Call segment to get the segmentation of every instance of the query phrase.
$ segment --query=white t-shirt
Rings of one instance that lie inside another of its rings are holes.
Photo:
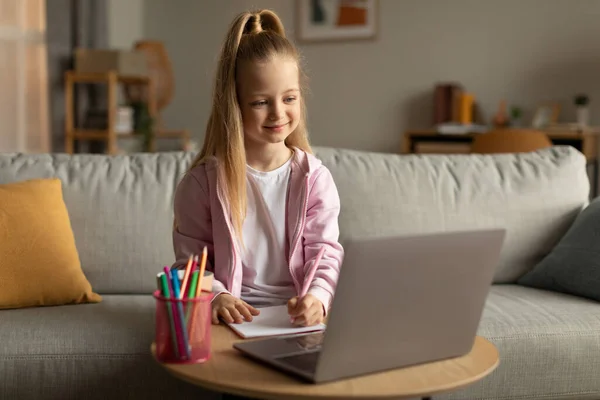
[[[286,202],[290,172],[290,166],[292,157],[285,164],[274,170],[266,172],[259,171],[247,166],[247,212],[242,229],[244,244],[242,251],[242,259],[243,275],[241,293],[241,299],[256,307],[286,304],[289,299],[296,295],[294,284],[285,255],[286,225]]]

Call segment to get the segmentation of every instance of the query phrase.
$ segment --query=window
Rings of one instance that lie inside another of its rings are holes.
[[[45,0],[0,0],[0,152],[27,152],[32,153],[49,152],[50,145],[48,94],[47,54],[45,33],[46,27]]]

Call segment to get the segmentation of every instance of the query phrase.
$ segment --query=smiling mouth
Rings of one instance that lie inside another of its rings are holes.
[[[289,121],[288,123],[272,126],[265,126],[265,128],[270,129],[276,129],[281,128],[287,125],[288,125]]]

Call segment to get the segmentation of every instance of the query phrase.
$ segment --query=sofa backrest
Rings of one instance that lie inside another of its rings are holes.
[[[496,283],[512,282],[539,261],[566,231],[576,215],[587,202],[589,186],[583,155],[571,147],[556,147],[532,153],[515,155],[394,155],[315,147],[315,153],[332,172],[340,194],[342,209],[340,219],[341,241],[349,237],[419,233],[506,226],[508,233],[495,278]],[[0,184],[36,178],[58,177],[63,183],[63,191],[83,269],[94,290],[101,294],[118,293],[149,293],[155,289],[155,276],[163,266],[173,263],[171,228],[173,220],[172,204],[175,187],[194,157],[192,153],[137,154],[121,156],[45,154],[35,155],[0,154]]]
[[[585,157],[573,147],[557,146],[535,152],[515,154],[395,155],[333,149],[318,149],[317,155],[331,171],[339,191],[342,208],[340,219],[341,238],[357,235],[366,237],[503,227],[508,230],[494,279],[494,283],[511,283],[533,267],[559,240],[588,201],[589,187]]]

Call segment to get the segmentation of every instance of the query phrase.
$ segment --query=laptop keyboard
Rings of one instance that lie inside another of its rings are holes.
[[[298,369],[313,374],[316,370],[320,351],[313,351],[305,353],[285,356],[278,358],[278,361],[285,363]]]

